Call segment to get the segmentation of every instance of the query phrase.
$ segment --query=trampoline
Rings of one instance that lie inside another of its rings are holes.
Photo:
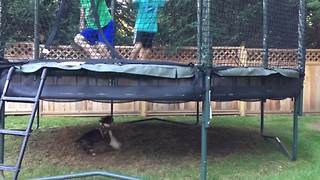
[[[236,57],[239,60],[229,59],[225,62],[219,59],[218,50],[212,50],[212,36],[211,28],[217,28],[212,25],[212,19],[219,11],[211,0],[198,0],[197,19],[197,26],[198,64],[190,63],[186,64],[173,62],[168,60],[135,60],[122,58],[116,50],[106,42],[110,57],[106,59],[102,58],[96,59],[85,58],[81,59],[58,59],[50,58],[45,54],[40,53],[39,37],[35,36],[35,56],[26,62],[18,63],[2,61],[0,65],[0,89],[2,89],[1,103],[0,156],[0,171],[14,171],[14,180],[18,177],[28,140],[39,105],[39,100],[58,101],[71,101],[92,100],[106,102],[116,102],[143,101],[169,103],[196,101],[202,101],[203,105],[201,125],[202,129],[201,142],[201,155],[200,176],[201,180],[207,179],[207,159],[206,152],[207,146],[206,131],[210,123],[211,101],[231,101],[236,100],[261,102],[261,123],[260,130],[261,136],[275,140],[290,159],[296,160],[297,156],[298,128],[298,115],[304,77],[305,50],[304,46],[305,0],[297,0],[293,10],[295,17],[292,23],[294,28],[288,29],[295,35],[289,36],[282,32],[276,35],[277,29],[272,29],[276,26],[270,19],[275,18],[269,8],[274,6],[277,1],[260,1],[262,23],[257,25],[262,26],[263,32],[259,35],[261,50],[258,55],[252,55],[249,51]],[[292,153],[286,148],[278,137],[264,134],[264,102],[268,99],[279,99],[294,98]],[[5,102],[25,102],[34,104],[30,120],[26,131],[16,131],[4,129],[5,115]],[[24,140],[16,165],[4,165],[4,134],[23,136]],[[97,172],[42,178],[39,179],[63,179],[98,175],[126,179],[139,179],[135,177],[117,175],[111,173]],[[289,64],[273,63],[281,60],[281,56],[273,48],[289,49],[294,50],[286,53],[291,56]],[[63,0],[62,0],[57,15],[57,19],[61,18],[63,9]],[[260,59],[260,63],[254,65],[250,60]],[[242,56],[246,56],[248,64],[241,61]],[[39,20],[38,14],[35,12],[35,21]],[[50,47],[51,42],[47,42],[45,48]],[[60,26],[57,22],[53,30]],[[217,5],[223,1],[214,1]],[[35,3],[36,11],[39,4]],[[289,17],[289,13],[282,16]],[[55,30],[50,33],[55,35]],[[35,27],[35,33],[39,33]],[[285,40],[290,40],[281,44]]]
[[[47,69],[46,82],[43,91],[41,95],[41,99],[48,100],[59,100],[63,101],[72,100],[89,100],[122,102],[127,101],[175,102],[202,101],[205,89],[203,83],[204,74],[201,67],[191,64],[187,65],[163,61],[149,61],[121,60],[117,59],[116,61],[108,60],[93,60],[71,61],[62,60],[58,61],[38,61],[16,65],[8,63],[2,66],[1,85],[5,84],[6,76],[9,70],[12,65],[16,69],[9,87],[8,96],[27,97],[35,97],[39,83],[41,72],[44,68]],[[210,84],[211,100],[216,101],[251,100],[272,99],[283,99],[297,96],[301,87],[301,81],[299,72],[295,70],[287,69],[241,68],[213,68],[210,76],[211,82]]]

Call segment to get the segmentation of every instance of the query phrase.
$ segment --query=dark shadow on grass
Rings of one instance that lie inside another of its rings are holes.
[[[50,163],[68,165],[87,167],[93,165],[96,167],[104,167],[109,164],[122,167],[127,166],[131,166],[140,167],[160,165],[164,163],[175,164],[187,160],[198,161],[200,157],[201,133],[201,126],[188,126],[159,123],[142,123],[138,124],[115,124],[113,128],[114,135],[122,142],[122,147],[120,151],[114,151],[103,142],[97,144],[95,148],[97,153],[95,157],[85,153],[75,141],[85,132],[95,127],[91,125],[73,126],[43,130],[36,133],[32,138],[29,148],[29,152],[40,161],[42,159],[47,159]],[[275,149],[272,144],[266,142],[259,134],[258,130],[253,130],[248,128],[226,127],[214,127],[208,129],[208,154],[209,158],[224,157],[233,154],[251,153],[261,154],[273,152]]]

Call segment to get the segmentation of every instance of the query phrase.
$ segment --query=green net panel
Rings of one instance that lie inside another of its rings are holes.
[[[266,48],[268,49],[267,57],[268,59],[268,68],[297,68],[298,64],[297,50],[298,46],[298,14],[299,0],[286,0],[282,1],[270,0],[261,1],[251,0],[243,0],[239,1],[231,0],[212,0],[212,17],[213,31],[212,29],[213,45],[217,49],[214,53],[214,64],[219,65],[251,67],[258,67],[263,66],[264,53]]]
[[[40,58],[47,59],[98,59],[119,58],[153,60],[166,60],[184,63],[198,63],[200,59],[199,55],[209,48],[213,56],[212,61],[214,66],[249,67],[260,67],[265,66],[263,62],[267,56],[267,68],[283,68],[298,69],[298,20],[299,0],[218,0],[204,1],[184,0],[69,0],[39,0],[38,10],[39,14],[39,22],[34,21],[34,1],[26,0],[1,0],[1,57],[14,60],[33,58],[34,43],[34,24],[37,23],[40,52]],[[212,44],[212,48],[206,47],[208,44]]]
[[[1,21],[0,28],[0,53],[1,57],[5,57],[7,58],[14,57],[19,54],[18,58],[27,58],[32,59],[32,47],[25,44],[29,43],[33,42],[34,36],[33,29],[34,29],[33,25],[34,23],[33,18],[34,14],[32,1],[26,1],[28,0],[20,1],[13,1],[1,0],[1,15],[0,23]]]

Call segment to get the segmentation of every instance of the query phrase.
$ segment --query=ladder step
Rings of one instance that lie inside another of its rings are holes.
[[[29,134],[25,131],[14,130],[6,129],[0,129],[0,134],[13,135],[22,136],[26,136]]]
[[[4,101],[15,102],[28,102],[32,103],[36,102],[36,99],[35,98],[23,97],[11,97],[5,96],[1,99]]]
[[[7,171],[17,171],[17,167],[12,165],[6,165],[0,164],[0,170]]]

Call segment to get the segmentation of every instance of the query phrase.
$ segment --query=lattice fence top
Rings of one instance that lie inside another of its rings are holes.
[[[313,62],[320,62],[320,49],[307,49],[306,54],[306,61]]]
[[[6,45],[4,57],[7,59],[12,60],[16,60],[31,59],[33,56],[33,44],[31,43],[26,42],[23,42],[19,43],[7,43]]]
[[[213,61],[214,65],[221,66],[246,67],[258,67],[262,66],[263,56],[263,49],[257,49],[241,47],[213,47]],[[150,59],[157,60],[168,60],[183,63],[197,63],[197,48],[193,47],[182,47],[174,50],[167,48],[154,48],[152,51],[152,55]],[[296,49],[269,49],[269,68],[298,68],[298,55]],[[6,43],[5,58],[11,61],[31,60],[33,56],[33,43],[29,42],[21,42],[17,43]],[[43,57],[47,59],[85,59],[90,57],[78,47],[61,45],[52,47]],[[313,49],[307,50],[306,59],[307,61],[318,62],[320,61],[320,50]],[[127,58],[129,57],[133,47],[129,46],[116,46],[116,49],[123,58]],[[42,51],[43,47],[41,44],[40,51]],[[109,58],[107,56],[103,58]]]

